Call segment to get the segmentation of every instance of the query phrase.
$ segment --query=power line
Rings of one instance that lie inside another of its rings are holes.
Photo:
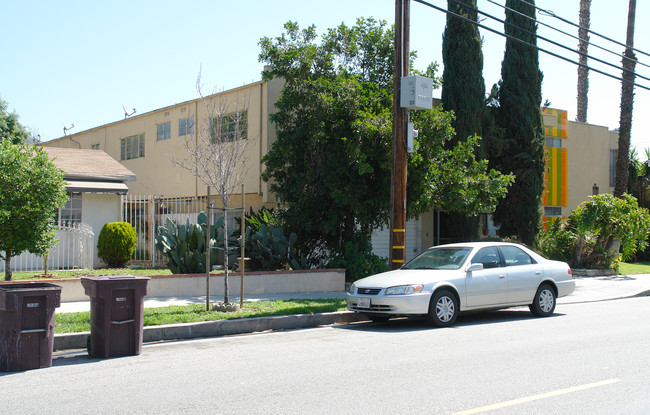
[[[500,4],[493,0],[486,0],[489,2],[497,6],[522,16],[528,19],[533,21],[538,24],[543,26],[579,41],[585,41],[589,46],[597,48],[619,57],[622,56],[623,60],[630,60],[630,58],[617,52],[594,43],[587,40],[581,39],[579,37],[564,31],[541,21],[525,14],[519,11],[506,6]],[[637,58],[637,64],[650,68],[650,65],[640,62]],[[583,29],[588,30],[579,26],[578,27]]]
[[[490,14],[486,13],[463,2],[459,0],[453,0],[454,2],[494,20],[498,22],[509,26],[519,30],[527,34],[547,42],[553,45],[577,54],[591,59],[595,61],[614,68],[622,71],[625,70],[624,68],[603,60],[581,52],[562,44],[539,35],[512,23],[498,18]],[[639,77],[650,81],[650,78],[637,74],[635,75]]]
[[[614,75],[575,61],[535,45],[529,43],[523,40],[506,34],[477,22],[473,20],[434,5],[423,0],[413,0],[416,2],[447,14],[452,15],[486,30],[514,41],[525,44],[549,55],[568,62],[578,66],[584,67],[592,71],[614,79],[623,82],[630,82],[618,76]],[[650,91],[650,87],[638,84],[635,82],[631,82],[635,86]]]
[[[584,28],[568,20],[563,18],[556,15],[553,11],[540,8],[533,4],[532,4],[525,0],[520,0],[521,2],[533,7],[541,12],[573,26],[586,30],[590,33],[614,43],[619,45],[625,48],[628,48],[628,45],[622,43],[593,31],[588,28]],[[633,50],[642,54],[650,57],[650,54],[643,51],[635,48],[630,48]]]

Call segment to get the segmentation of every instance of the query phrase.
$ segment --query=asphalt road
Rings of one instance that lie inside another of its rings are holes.
[[[393,413],[408,414],[463,414],[478,413],[501,414],[650,414],[650,297],[558,306],[554,317],[534,319],[526,308],[463,316],[453,328],[433,329],[420,320],[400,320],[382,324],[367,323],[146,345],[140,356],[102,360],[75,353],[56,354],[52,368],[0,375],[0,386],[3,391],[0,413],[96,413],[339,414]]]

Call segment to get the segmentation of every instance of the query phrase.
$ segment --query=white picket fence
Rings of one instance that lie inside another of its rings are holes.
[[[91,227],[84,223],[75,224],[63,223],[58,226],[56,238],[58,242],[50,249],[48,257],[48,271],[76,269],[93,269],[93,254],[94,234]],[[19,255],[12,257],[10,262],[12,271],[16,272],[25,271],[44,271],[45,257],[27,252],[24,252]],[[5,266],[5,262],[0,258],[0,272],[4,272]]]

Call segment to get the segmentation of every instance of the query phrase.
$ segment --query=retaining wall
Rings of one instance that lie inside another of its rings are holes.
[[[249,272],[244,275],[244,294],[266,294],[304,292],[329,292],[345,290],[345,269],[330,269],[326,270],[310,270],[263,272]],[[174,275],[152,275],[147,288],[147,297],[175,297],[202,296],[206,295],[206,279],[205,274],[178,274]],[[89,299],[84,290],[79,279],[49,279],[38,282],[48,282],[62,287],[61,302],[85,301]],[[210,295],[224,295],[224,273],[210,275]],[[230,273],[228,279],[230,295],[240,295],[240,273]],[[18,282],[25,283],[24,279]]]

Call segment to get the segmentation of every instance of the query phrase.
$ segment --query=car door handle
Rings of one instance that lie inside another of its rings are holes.
[[[505,279],[505,275],[499,275],[499,279]]]
[[[541,271],[537,271],[536,270],[535,275],[540,275],[543,273]]]

